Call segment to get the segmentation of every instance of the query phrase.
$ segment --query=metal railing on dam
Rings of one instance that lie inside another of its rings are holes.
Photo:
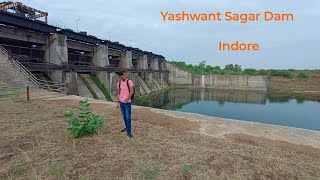
[[[27,69],[17,60],[13,58],[11,54],[2,46],[0,46],[0,49],[1,53],[7,57],[23,75],[24,77],[34,85],[42,89],[44,89],[59,92],[61,93],[66,91],[66,83],[61,83],[44,80],[39,79],[36,77]]]

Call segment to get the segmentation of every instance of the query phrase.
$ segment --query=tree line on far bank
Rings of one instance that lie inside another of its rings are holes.
[[[220,75],[248,75],[255,76],[259,75],[264,76],[268,76],[269,78],[277,76],[279,77],[290,78],[296,77],[298,78],[302,78],[306,79],[310,76],[307,74],[312,74],[316,73],[316,74],[320,75],[320,70],[298,70],[290,69],[284,70],[266,69],[262,69],[258,70],[253,68],[248,68],[242,69],[242,67],[241,66],[237,64],[233,65],[234,64],[229,64],[222,68],[220,66],[216,66],[206,65],[206,61],[201,61],[198,65],[186,64],[185,62],[179,61],[172,61],[170,62],[174,64],[181,69],[190,73],[200,75],[202,74],[207,75],[213,74]]]

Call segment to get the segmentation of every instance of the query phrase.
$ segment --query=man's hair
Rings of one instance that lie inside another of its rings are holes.
[[[121,76],[125,73],[127,73],[125,71],[122,71],[117,73],[120,77]]]

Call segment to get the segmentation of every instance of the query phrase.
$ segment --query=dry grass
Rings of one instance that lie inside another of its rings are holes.
[[[291,79],[279,77],[272,77],[270,81],[269,79],[268,86],[268,95],[274,97],[289,97],[300,99],[298,98],[305,99],[316,100],[320,100],[320,78],[319,74],[318,76],[312,75],[314,76],[311,76],[307,79],[303,79],[295,78]]]
[[[306,146],[302,146],[239,134],[235,135],[228,135],[226,139],[203,136],[197,133],[199,125],[191,122],[158,113],[151,114],[149,109],[133,109],[133,124],[134,140],[130,140],[119,131],[123,126],[122,120],[118,110],[112,106],[101,104],[92,104],[92,110],[106,117],[105,126],[99,135],[77,139],[71,139],[66,129],[66,125],[61,121],[63,109],[78,109],[78,102],[73,100],[45,101],[14,101],[9,100],[0,102],[0,110],[1,114],[0,123],[0,179],[309,179],[320,179],[320,150]]]

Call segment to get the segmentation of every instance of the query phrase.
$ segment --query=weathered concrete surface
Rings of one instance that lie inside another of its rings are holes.
[[[162,70],[167,70],[166,63],[166,61],[160,61],[158,62],[159,64],[159,68]]]
[[[145,82],[147,86],[150,90],[152,92],[154,92],[159,91],[159,90],[155,84],[153,73],[147,72],[144,72],[140,73],[140,76],[144,82]]]
[[[87,44],[79,42],[73,40],[67,39],[67,41],[68,49],[72,49],[80,51],[91,52],[89,53],[94,53],[95,46],[90,44]]]
[[[68,56],[67,37],[63,35],[58,34],[54,34],[50,36],[48,36],[46,45],[45,54],[45,61],[53,64],[60,65],[61,65],[68,62]],[[59,82],[63,82],[64,80],[63,74],[62,71],[55,71],[53,72],[49,72],[48,75],[52,81]]]
[[[13,28],[8,26],[4,26],[0,25],[0,38],[12,39],[15,40],[29,42],[40,44],[46,44],[46,35],[42,33],[31,31],[27,31],[17,28]]]
[[[166,68],[170,71],[168,80],[170,85],[192,85],[194,84],[193,80],[193,76],[192,74],[182,70],[176,67],[171,63],[166,63]]]
[[[204,77],[204,85],[206,88],[225,89],[232,89],[253,90],[262,90],[266,91],[267,89],[267,77],[263,76],[241,76],[221,75],[210,75]]]
[[[141,92],[140,90],[141,95],[146,94],[151,92],[150,88],[149,88],[143,79],[139,76],[138,75],[137,79],[139,83],[139,84],[141,87]]]
[[[99,88],[94,82],[91,78],[90,76],[92,75],[89,74],[81,74],[81,76],[85,78],[92,88],[98,97],[98,98],[102,100],[106,100],[105,96],[104,95],[100,89]]]
[[[111,90],[110,77],[110,73],[101,71],[97,72],[94,72],[94,73],[96,76],[105,87],[110,94]]]
[[[139,56],[138,64],[137,67],[141,69],[148,69],[148,61],[147,63],[148,59],[147,55],[141,55],[143,56]]]
[[[77,79],[78,77],[76,72],[68,72],[70,73],[66,73],[66,78],[67,90],[66,94],[69,95],[79,95],[78,85],[77,83]]]
[[[158,72],[154,72],[156,73],[153,73],[153,76],[154,82],[158,89],[160,90],[164,89],[169,88],[169,87],[166,82],[165,77],[165,73]]]
[[[205,136],[217,137],[221,138],[225,138],[225,135],[232,134],[247,134],[252,136],[268,138],[268,139],[277,140],[288,142],[294,144],[304,145],[308,145],[316,148],[320,148],[320,131],[315,131],[289,127],[250,122],[228,119],[212,117],[190,113],[180,112],[165,110],[151,108],[138,106],[133,106],[134,111],[138,111],[140,109],[150,109],[152,112],[159,113],[158,115],[164,114],[173,117],[185,119],[187,121],[199,123],[200,127],[195,133],[199,133]],[[89,99],[89,103],[94,103],[107,104],[111,107],[115,107],[115,103],[105,101]],[[50,99],[47,100],[64,99],[72,99],[81,100],[83,97],[75,96],[67,96],[63,97]]]
[[[267,91],[267,77],[263,76],[243,76],[221,75],[193,75],[176,67],[172,64],[167,62],[166,64],[169,71],[170,71],[169,78],[169,83],[174,86],[186,85],[192,87],[214,88],[215,89],[230,89],[251,90],[260,90]]]
[[[99,45],[97,48],[95,45],[94,52],[92,59],[92,63],[97,66],[101,67],[105,67],[110,65],[109,61],[108,52],[108,47],[105,45]]]
[[[121,57],[120,61],[119,66],[123,68],[133,68],[132,59],[132,52],[130,51],[125,51],[127,52],[123,52],[121,53]]]
[[[33,84],[29,83],[27,79],[13,63],[9,60],[7,55],[0,51],[0,81],[6,82],[7,83],[15,87],[24,88],[28,85],[32,85]]]
[[[90,92],[86,86],[78,76],[77,80],[77,84],[79,95],[80,96],[89,98],[93,98],[93,97]]]
[[[151,62],[150,67],[152,70],[159,70],[159,66],[158,59],[153,58],[152,60],[151,58]]]

